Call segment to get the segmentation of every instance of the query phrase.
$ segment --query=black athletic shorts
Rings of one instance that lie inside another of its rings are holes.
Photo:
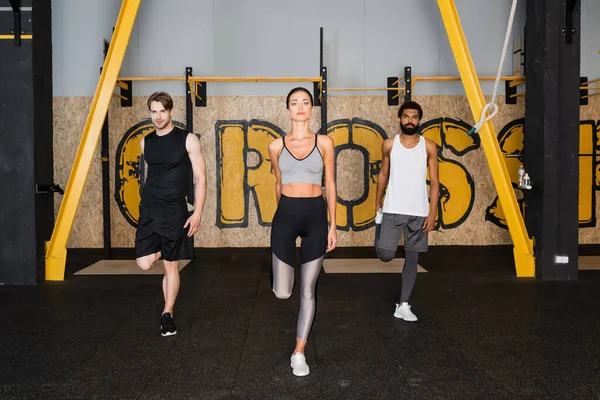
[[[273,254],[279,259],[289,265],[294,267],[296,252],[296,238],[301,237],[300,258],[302,264],[318,259],[325,254],[327,246],[328,225],[327,220],[327,212],[325,199],[321,196],[310,198],[298,198],[281,195],[277,209],[273,220],[271,232],[271,246]]]
[[[135,240],[136,259],[160,251],[163,259],[167,261],[188,260],[192,259],[193,253],[193,243],[187,236],[189,226],[184,228],[185,223],[189,217],[189,213],[185,202],[179,203],[167,203],[148,206],[149,205],[139,206],[140,213]]]

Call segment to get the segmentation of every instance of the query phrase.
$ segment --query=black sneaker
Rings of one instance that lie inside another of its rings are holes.
[[[161,335],[164,336],[169,336],[174,335],[177,333],[171,313],[166,312],[162,314],[161,319]]]

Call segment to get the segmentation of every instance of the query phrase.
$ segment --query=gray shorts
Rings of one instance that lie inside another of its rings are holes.
[[[399,244],[402,233],[404,237],[404,246],[406,251],[421,252],[426,252],[428,249],[428,233],[423,231],[423,227],[426,217],[412,216],[400,214],[394,214],[384,213],[381,225],[381,229],[378,241],[378,248],[395,251]]]

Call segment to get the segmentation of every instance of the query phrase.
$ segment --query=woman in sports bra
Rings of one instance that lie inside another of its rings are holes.
[[[301,267],[301,301],[297,325],[296,346],[291,357],[291,365],[294,375],[301,376],[309,375],[309,368],[304,357],[304,350],[315,315],[315,285],[320,272],[325,253],[334,249],[337,243],[336,222],[336,191],[334,173],[334,141],[326,135],[317,135],[309,130],[309,124],[313,107],[312,94],[301,86],[290,91],[286,100],[286,105],[292,121],[292,130],[285,137],[272,141],[269,146],[269,153],[276,178],[276,193],[278,205],[272,224],[271,234],[273,290],[277,298],[286,299],[290,297],[294,283],[294,269],[296,254],[296,238],[301,237],[300,257]],[[325,201],[322,188],[323,172],[325,177]],[[331,225],[328,229],[327,216]]]

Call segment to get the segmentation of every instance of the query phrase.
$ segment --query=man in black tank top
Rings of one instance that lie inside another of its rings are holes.
[[[138,225],[135,239],[136,261],[138,266],[144,270],[149,270],[158,259],[162,257],[165,269],[165,274],[162,284],[165,302],[164,310],[161,316],[161,336],[169,336],[177,333],[173,319],[173,310],[180,284],[178,260],[190,260],[193,255],[193,245],[189,245],[187,238],[198,232],[205,199],[206,187],[205,164],[198,137],[174,126],[171,114],[173,106],[172,98],[166,92],[158,92],[150,96],[147,103],[155,129],[141,140],[141,149],[148,167],[147,177],[141,195]],[[190,172],[193,172],[195,208],[190,216],[186,194],[189,184]]]

